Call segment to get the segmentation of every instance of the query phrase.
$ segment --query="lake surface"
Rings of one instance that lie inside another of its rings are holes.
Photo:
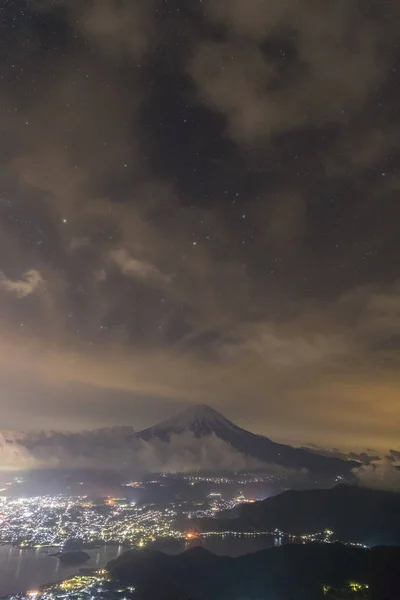
[[[231,535],[227,534],[222,536],[211,536],[204,538],[191,540],[184,545],[186,549],[199,545],[219,556],[226,556],[235,557],[282,545],[284,543],[289,543],[289,540],[268,535],[251,536],[239,535]]]
[[[2,545],[0,549],[0,596],[21,592],[30,589],[34,589],[42,585],[55,582],[74,575],[78,572],[81,567],[96,567],[100,568],[123,552],[125,548],[113,546],[107,546],[92,550],[84,550],[91,557],[87,562],[72,566],[62,564],[56,557],[47,556],[56,549],[34,549],[22,550],[9,545]]]
[[[22,550],[9,545],[2,545],[0,549],[0,596],[21,592],[70,577],[77,573],[81,567],[102,567],[125,551],[124,547],[106,546],[92,550],[85,550],[90,556],[90,560],[82,564],[72,566],[61,563],[57,558],[47,555],[55,549],[34,549]],[[225,535],[191,540],[185,544],[185,549],[200,545],[218,555],[225,555],[234,557],[276,546],[281,545],[283,540],[274,536],[264,535],[254,537]]]

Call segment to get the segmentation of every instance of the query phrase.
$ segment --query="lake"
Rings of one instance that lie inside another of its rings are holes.
[[[30,549],[22,550],[10,545],[2,545],[0,549],[0,596],[21,592],[30,589],[34,589],[42,585],[55,582],[74,575],[78,572],[81,567],[96,567],[100,568],[123,552],[125,548],[114,546],[106,546],[92,550],[85,550],[90,557],[87,562],[76,565],[64,565],[56,558],[47,555],[55,549]]]
[[[284,543],[289,543],[289,540],[269,535],[250,536],[242,535],[233,535],[227,534],[220,536],[211,536],[203,538],[190,540],[185,545],[185,549],[200,545],[216,555],[235,557],[282,545]]]
[[[85,550],[90,556],[90,560],[82,564],[76,565],[63,565],[57,558],[47,555],[55,549],[28,549],[22,550],[9,545],[2,545],[0,549],[0,597],[36,588],[42,585],[55,582],[72,576],[78,572],[81,567],[93,567],[100,568],[105,566],[107,562],[119,556],[125,549],[117,546],[106,546],[92,550]],[[250,536],[242,536],[226,535],[224,536],[212,536],[200,539],[193,539],[185,544],[185,549],[200,545],[218,555],[224,555],[235,557],[282,544],[282,539],[270,535]]]

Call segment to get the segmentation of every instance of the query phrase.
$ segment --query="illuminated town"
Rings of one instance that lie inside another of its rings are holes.
[[[87,548],[108,544],[117,544],[129,547],[143,547],[158,540],[166,539],[189,540],[193,538],[204,538],[228,536],[239,537],[273,536],[279,545],[282,541],[331,543],[337,541],[333,531],[314,532],[297,535],[276,529],[272,531],[206,531],[190,526],[190,521],[203,518],[216,517],[220,511],[231,509],[239,504],[255,501],[246,497],[241,493],[231,499],[225,499],[222,493],[210,492],[205,502],[197,502],[187,503],[180,501],[166,503],[137,504],[124,498],[106,498],[95,501],[83,496],[72,497],[66,496],[42,496],[27,498],[0,497],[0,541],[18,546],[20,548],[45,547],[54,547],[65,549],[80,547]]]
[[[208,531],[199,528],[197,519],[207,517],[207,523],[214,519],[222,510],[231,509],[239,504],[255,501],[241,492],[226,497],[221,491],[210,491],[202,501],[180,499],[168,502],[136,503],[125,498],[106,497],[95,500],[85,496],[70,496],[0,497],[0,543],[11,544],[21,549],[41,547],[50,554],[55,549],[68,552],[94,548],[110,544],[117,544],[126,548],[142,548],[153,544],[174,541],[182,550],[193,544],[207,544],[207,540],[218,537],[237,538],[273,536],[275,545],[314,542],[328,544],[337,541],[332,530],[296,535],[276,529],[272,531]],[[106,569],[86,569],[77,567],[77,574],[62,581],[8,596],[9,600],[90,600],[97,598],[108,600],[128,600],[136,597],[134,588],[122,587],[109,580]],[[126,486],[135,489],[142,487],[142,482],[131,481]],[[325,593],[329,597],[329,587]]]
[[[87,600],[92,600],[96,598],[107,600],[115,600],[123,598],[127,599],[134,597],[135,587],[122,587],[111,582],[105,569],[93,570],[87,573],[83,573],[57,583],[43,586],[39,589],[28,590],[24,593],[9,596],[9,600],[56,600],[60,599]]]
[[[78,540],[83,544],[104,543],[115,543],[142,546],[161,537],[176,537],[180,535],[173,527],[177,512],[169,508],[160,508],[152,506],[138,506],[123,499],[106,498],[103,502],[95,503],[84,497],[57,497],[41,496],[32,498],[0,498],[0,541],[16,544],[21,548],[39,546],[63,546],[67,541]]]
[[[55,584],[43,586],[42,588],[35,590],[29,590],[22,594],[18,594],[8,597],[8,600],[92,600],[96,598],[103,600],[127,600],[136,598],[135,587],[131,586],[124,586],[117,582],[113,582],[109,577],[105,568],[100,570],[94,570],[89,573],[83,573]],[[323,586],[322,591],[325,596],[331,598],[338,598],[353,597],[362,600],[370,600],[369,585],[363,583],[350,581],[345,590],[338,590],[328,585]]]

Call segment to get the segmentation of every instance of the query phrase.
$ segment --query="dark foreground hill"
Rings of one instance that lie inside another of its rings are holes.
[[[231,511],[226,512],[223,519],[203,519],[197,522],[202,531],[273,531],[277,529],[283,532],[298,535],[323,531],[327,529],[332,530],[340,541],[358,542],[371,546],[382,544],[400,545],[400,494],[396,493],[344,485],[339,485],[332,489],[324,490],[288,491],[260,502],[241,505]]]
[[[201,548],[195,548],[179,555],[171,556],[152,551],[129,551],[110,563],[108,567],[113,578],[126,584],[135,586],[139,596],[144,600],[257,600],[323,600],[345,598],[383,600],[398,600],[400,596],[400,548],[381,547],[366,549],[343,546],[338,544],[307,544],[283,546],[236,558],[218,557]],[[360,584],[361,592],[351,591],[351,583]]]

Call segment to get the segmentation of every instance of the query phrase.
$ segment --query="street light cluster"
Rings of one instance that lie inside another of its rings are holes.
[[[89,501],[86,497],[42,496],[33,498],[0,498],[0,541],[14,543],[22,548],[40,546],[62,546],[74,539],[83,544],[115,542],[130,545],[143,545],[161,537],[174,537],[178,534],[174,529],[175,511],[168,507],[159,507],[148,505],[137,506],[126,501],[118,503],[112,499],[97,504]]]

